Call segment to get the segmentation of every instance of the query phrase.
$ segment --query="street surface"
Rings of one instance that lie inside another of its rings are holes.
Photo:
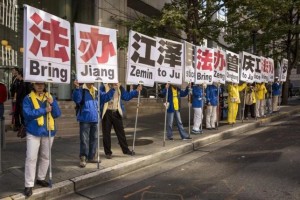
[[[140,200],[161,199],[165,200],[200,199],[220,200],[221,199],[232,200],[236,199],[247,200],[300,200],[300,122],[300,113],[286,119],[268,124],[247,133],[206,146],[197,150],[192,153],[180,156],[176,158],[147,167],[105,183],[87,189],[62,198],[65,199],[76,199],[117,200],[121,199],[130,200]]]

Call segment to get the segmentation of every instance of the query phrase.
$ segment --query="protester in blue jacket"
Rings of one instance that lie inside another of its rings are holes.
[[[167,121],[167,137],[169,140],[173,140],[173,135],[172,131],[174,115],[176,120],[178,129],[181,137],[184,141],[185,140],[191,139],[187,133],[184,129],[181,119],[180,112],[180,97],[184,97],[188,95],[189,90],[188,86],[184,91],[177,87],[169,84],[170,83],[167,83],[161,93],[165,97],[168,89],[168,95],[167,100],[168,98]]]
[[[101,89],[102,92],[107,92],[112,89],[115,90],[113,97],[110,101],[106,102],[101,101],[102,119],[103,141],[104,151],[107,159],[112,159],[111,142],[111,130],[113,126],[120,146],[124,155],[132,155],[135,153],[129,150],[127,142],[124,128],[122,119],[123,117],[122,100],[127,101],[131,100],[133,97],[137,97],[138,92],[142,90],[142,85],[139,85],[136,90],[132,90],[128,93],[119,83],[112,84],[105,84]]]
[[[206,109],[206,128],[209,130],[214,129],[216,128],[217,114],[218,98],[218,83],[214,83],[213,85],[208,85],[206,89],[206,102],[207,106]]]
[[[279,97],[281,93],[281,85],[278,79],[278,77],[275,77],[275,81],[272,85],[272,112],[274,112],[278,111],[278,105]]]
[[[56,100],[52,97],[50,93],[46,92],[45,87],[45,83],[35,82],[37,83],[33,83],[33,89],[29,95],[25,96],[23,103],[23,111],[26,129],[27,137],[26,136],[27,145],[25,167],[25,187],[24,194],[28,197],[32,195],[32,189],[34,186],[34,182],[36,174],[36,170],[37,160],[39,160],[37,177],[36,184],[44,187],[48,187],[49,183],[45,181],[46,176],[49,165],[49,150],[51,149],[54,138],[56,131],[55,123],[54,119],[59,117],[62,114]],[[49,130],[51,135],[49,142],[49,132]],[[52,145],[49,148],[49,143]]]
[[[98,107],[98,90],[93,83],[84,83],[80,88],[78,81],[74,80],[74,84],[76,88],[73,92],[73,100],[78,106],[79,104],[79,109],[77,115],[77,121],[79,122],[80,130],[80,155],[79,153],[80,161],[80,167],[85,167],[87,162],[93,163],[97,163],[96,156],[96,152],[98,141],[98,131],[97,127],[98,123]],[[100,92],[100,103],[104,102],[108,102],[113,96],[115,90],[112,89],[106,93],[104,92]]]
[[[193,85],[192,88],[192,105],[194,112],[194,116],[192,132],[194,134],[200,134],[203,132],[202,129],[200,129],[202,123],[203,117],[203,99],[204,95],[203,91],[202,86],[198,85]]]

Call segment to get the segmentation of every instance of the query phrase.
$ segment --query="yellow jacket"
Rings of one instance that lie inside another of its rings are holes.
[[[267,90],[265,86],[265,83],[257,83],[255,87],[256,98],[257,100],[261,100],[265,99],[265,95],[267,92]]]
[[[247,85],[246,83],[241,84],[243,85],[229,84],[228,87],[228,103],[240,103],[240,97],[239,92],[243,90]]]
[[[248,86],[246,86],[246,89],[245,102],[246,105],[251,105],[255,103],[256,103],[256,99],[255,88],[251,88]]]

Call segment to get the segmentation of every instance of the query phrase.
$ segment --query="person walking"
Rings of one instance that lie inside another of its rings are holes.
[[[243,85],[239,85],[236,83],[230,83],[228,86],[228,122],[229,124],[233,124],[236,123],[236,118],[238,110],[238,105],[240,102],[240,97],[239,92],[245,89],[246,85],[246,83],[241,84]]]
[[[2,82],[0,82],[0,120],[2,120],[4,115],[4,103],[7,99],[8,98],[6,85]]]
[[[218,100],[219,96],[217,95],[221,92],[220,91],[218,83],[214,83],[213,85],[208,85],[206,89],[206,105],[207,103],[206,112],[206,128],[209,130],[216,129],[217,114]]]
[[[54,119],[59,117],[61,115],[61,111],[56,100],[52,97],[50,93],[45,90],[45,82],[34,82],[33,85],[33,89],[30,94],[25,97],[23,103],[23,112],[25,121],[27,138],[26,136],[26,144],[27,150],[26,150],[25,173],[25,186],[24,193],[26,197],[32,196],[32,189],[34,186],[34,182],[36,175],[36,171],[37,161],[39,162],[38,165],[36,184],[44,187],[48,187],[49,183],[45,180],[46,176],[49,166],[49,152],[51,149],[56,132],[55,123]],[[49,130],[51,133],[51,138],[49,138]]]
[[[178,87],[171,85],[167,83],[161,93],[165,97],[168,89],[168,95],[167,100],[168,98],[167,119],[167,138],[170,140],[174,140],[173,137],[173,133],[172,131],[174,116],[176,121],[178,130],[181,138],[183,139],[181,140],[187,140],[191,139],[188,134],[184,129],[181,118],[180,111],[180,98],[188,95],[189,90],[188,85],[185,90],[182,90]]]
[[[265,83],[256,83],[255,87],[256,101],[256,117],[266,117],[265,112],[265,95],[267,94],[267,90],[265,86]]]
[[[102,116],[103,143],[104,147],[104,151],[107,159],[112,159],[111,140],[111,130],[113,126],[120,146],[124,155],[133,155],[133,152],[129,150],[127,142],[124,128],[123,123],[123,115],[122,104],[121,100],[128,101],[137,96],[138,92],[142,90],[142,85],[139,85],[136,90],[131,90],[133,91],[127,92],[119,83],[112,84],[105,84],[101,89],[104,93],[112,89],[114,90],[113,98],[107,102],[101,102]]]
[[[255,90],[254,86],[249,83],[248,83],[245,89],[246,90],[245,95],[245,106],[244,115],[244,119],[245,119],[249,120],[248,115],[250,109],[250,113],[251,117],[255,119],[256,117],[256,103]]]
[[[278,77],[275,77],[275,81],[272,85],[272,112],[277,112],[278,110],[279,97],[281,93],[281,85],[279,81]]]
[[[76,79],[74,83],[75,88],[73,92],[72,97],[73,101],[79,106],[77,114],[77,120],[79,123],[80,131],[79,129],[80,135],[80,151],[79,155],[80,161],[79,166],[83,168],[86,166],[87,162],[93,163],[97,163],[97,159],[95,158],[97,150],[98,138],[98,131],[97,127],[98,123],[98,107],[98,88],[94,87],[94,83],[85,83],[81,87]],[[110,89],[107,93],[104,92],[100,92],[100,103],[109,101],[113,97],[114,89]]]
[[[192,105],[194,112],[194,116],[192,132],[194,134],[199,134],[203,133],[202,128],[203,111],[203,99],[204,95],[203,91],[202,86],[198,85],[193,85],[192,88]],[[200,128],[201,126],[201,130]]]

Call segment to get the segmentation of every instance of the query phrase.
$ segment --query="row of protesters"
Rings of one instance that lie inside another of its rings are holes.
[[[161,93],[164,96],[166,96],[168,92],[167,101],[169,102],[166,104],[167,108],[167,125],[166,123],[167,129],[167,138],[170,140],[174,140],[173,137],[173,129],[172,131],[174,117],[175,118],[177,125],[176,123],[181,139],[184,140],[190,140],[191,138],[188,133],[184,130],[183,124],[181,119],[180,108],[180,98],[183,97],[187,96],[189,92],[189,87],[187,86],[185,90],[182,90],[178,87],[167,83]]]
[[[61,111],[56,100],[46,91],[44,82],[35,82],[29,95],[25,96],[23,103],[23,111],[26,127],[26,144],[27,148],[26,152],[25,169],[25,186],[24,193],[26,197],[32,196],[32,189],[35,183],[40,186],[44,187],[48,187],[49,183],[45,180],[49,166],[49,153],[50,153],[56,131],[55,120],[53,120],[61,115]],[[38,169],[36,174],[37,163],[38,161]],[[49,138],[49,131],[51,136]],[[36,181],[34,180],[37,175]]]
[[[8,96],[7,89],[5,83],[1,82],[0,83],[0,120],[2,120],[4,115],[4,102],[7,100]]]

